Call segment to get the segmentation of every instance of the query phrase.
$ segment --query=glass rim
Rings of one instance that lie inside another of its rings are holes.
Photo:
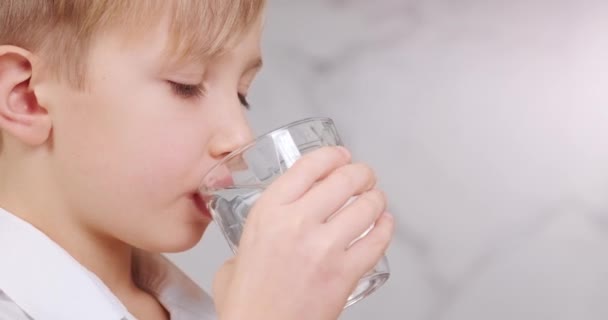
[[[203,184],[206,178],[214,171],[219,167],[223,165],[229,161],[233,159],[238,155],[256,145],[261,140],[274,132],[285,129],[300,125],[304,123],[313,122],[328,122],[334,124],[333,118],[325,117],[309,117],[294,121],[266,132],[260,135],[254,139],[242,146],[231,152],[217,163],[212,166],[203,176],[201,184],[198,188],[200,192],[203,188]]]

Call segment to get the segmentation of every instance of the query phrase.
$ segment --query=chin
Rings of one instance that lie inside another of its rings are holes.
[[[194,226],[192,224],[185,228],[181,228],[166,232],[161,235],[155,235],[153,250],[148,250],[150,251],[166,253],[176,253],[188,250],[192,248],[199,243],[209,223],[199,223]]]

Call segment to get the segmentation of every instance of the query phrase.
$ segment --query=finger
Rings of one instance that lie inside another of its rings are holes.
[[[375,226],[368,235],[355,243],[346,252],[346,265],[350,272],[360,277],[372,270],[384,255],[391,241],[394,231],[394,219],[389,213],[384,213],[376,222]]]
[[[344,147],[324,147],[307,154],[303,156],[288,170],[265,190],[263,197],[269,197],[274,201],[280,204],[288,204],[293,202],[298,199],[308,191],[318,180],[322,179],[338,168],[350,162],[351,157],[349,152]]]
[[[365,193],[360,196],[353,202],[338,212],[326,225],[336,237],[336,244],[346,248],[350,246],[354,241],[360,238],[363,234],[367,232],[374,223],[382,214],[386,209],[386,197],[382,191],[375,189]]]
[[[351,164],[339,168],[330,174],[328,177],[314,185],[310,190],[297,201],[298,205],[305,207],[308,216],[311,220],[323,223],[328,220],[328,218],[339,210],[353,197],[369,190],[375,185],[376,179],[373,171],[367,165],[361,164]]]

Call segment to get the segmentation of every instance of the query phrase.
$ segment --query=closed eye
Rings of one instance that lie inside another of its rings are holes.
[[[172,89],[173,93],[180,97],[185,99],[201,97],[204,93],[204,89],[202,84],[188,84],[171,81],[168,81]]]

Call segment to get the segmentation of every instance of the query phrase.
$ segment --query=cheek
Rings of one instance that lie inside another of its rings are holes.
[[[123,169],[123,173],[127,178],[123,182],[140,191],[142,196],[154,199],[165,200],[178,194],[192,192],[198,184],[200,179],[198,170],[206,152],[205,147],[208,137],[207,133],[201,130],[202,126],[194,119],[198,117],[189,116],[170,106],[162,105],[147,105],[147,110],[133,110],[127,114],[123,114],[112,123],[120,123],[113,127],[111,141],[114,141],[112,148],[116,156],[115,165]]]
[[[126,168],[130,173],[132,182],[142,186],[155,193],[149,196],[157,196],[167,192],[168,187],[178,192],[189,192],[195,187],[197,176],[201,172],[196,172],[200,166],[204,153],[204,139],[178,127],[173,128],[167,126],[162,130],[151,128],[134,128],[133,131],[138,130],[143,136],[137,137],[135,132],[132,133],[134,139],[123,140],[122,148],[126,157],[125,161]]]
[[[61,154],[58,163],[65,175],[70,176],[75,192],[103,195],[105,206],[113,204],[135,208],[145,206],[149,208],[171,205],[176,198],[193,191],[197,186],[202,172],[195,172],[200,169],[205,153],[205,147],[209,134],[203,130],[204,124],[199,123],[200,115],[194,114],[193,110],[170,105],[166,98],[159,96],[155,97],[147,95],[146,99],[119,100],[94,97],[73,105],[72,111],[58,118],[57,129],[57,152]]]

